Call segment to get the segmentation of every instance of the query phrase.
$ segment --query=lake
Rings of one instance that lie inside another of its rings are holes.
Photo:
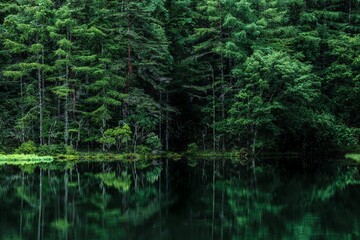
[[[65,163],[19,166],[0,166],[0,239],[5,240],[26,239],[32,240],[36,239],[53,240],[57,239],[80,240],[126,239],[149,240],[158,239],[193,240],[226,239],[320,239],[360,239],[360,178],[358,166],[348,165],[343,161],[308,161],[282,160],[270,163],[260,163],[254,168],[227,160],[217,159],[171,161],[173,160],[157,160],[139,161],[134,163],[100,162]]]

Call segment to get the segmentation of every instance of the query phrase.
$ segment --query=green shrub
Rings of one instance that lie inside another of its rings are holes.
[[[118,150],[123,147],[127,145],[128,141],[132,140],[131,139],[131,130],[129,126],[130,125],[125,124],[121,127],[117,127],[108,129],[103,133],[103,136],[98,139],[97,138],[97,142],[103,144],[109,150],[112,146],[116,145]]]
[[[147,136],[146,141],[146,146],[152,150],[157,152],[162,150],[162,146],[163,147],[160,139],[155,133],[151,133]]]
[[[7,151],[6,150],[4,146],[0,145],[0,154],[6,154]]]
[[[67,152],[66,145],[62,144],[57,144],[59,145],[53,144],[49,145],[44,145],[39,147],[38,150],[38,154],[43,156],[46,155],[53,156],[61,154],[66,154]]]
[[[65,219],[59,219],[51,223],[51,227],[59,231],[63,231],[64,232],[68,229],[70,228],[71,224]]]
[[[15,153],[20,154],[35,154],[37,151],[37,147],[33,141],[29,141],[22,143],[15,151]]]
[[[65,146],[65,150],[67,155],[76,155],[79,153],[71,146]]]
[[[196,154],[199,150],[199,148],[197,144],[196,143],[192,143],[187,146],[186,154],[191,155],[192,155]]]
[[[178,153],[171,152],[167,152],[169,153],[166,153],[165,157],[173,160],[176,161],[180,160],[182,157],[182,155]]]
[[[138,145],[137,147],[136,145],[135,152],[136,153],[142,155],[148,155],[151,151],[152,150],[148,147],[143,145]]]

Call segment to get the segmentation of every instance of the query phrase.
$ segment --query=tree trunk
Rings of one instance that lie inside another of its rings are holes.
[[[163,121],[162,114],[162,91],[160,86],[159,102],[159,134],[160,142],[163,143],[162,132],[162,119]]]
[[[41,71],[42,70],[38,69],[38,74],[37,72],[38,78],[38,88],[39,106],[39,137],[40,145],[43,145],[43,101],[42,86]]]
[[[212,116],[213,114],[212,118],[214,119],[212,119],[213,141],[213,151],[217,150],[216,149],[216,131],[215,127],[216,119],[216,107],[215,90],[215,79],[213,67],[211,65],[212,77],[211,75],[212,79]]]
[[[102,126],[101,133],[103,137],[104,135],[104,134],[106,126],[106,121],[104,118],[102,121]],[[105,151],[105,145],[106,144],[102,143],[102,151]]]
[[[68,145],[69,135],[68,127],[69,125],[69,117],[68,104],[69,98],[68,93],[66,96],[64,110],[64,125],[65,129],[64,130],[64,144],[67,145]],[[66,81],[65,85],[67,89],[68,87],[69,71],[69,67],[70,66],[66,65]]]
[[[352,0],[349,0],[348,9],[348,22],[350,23],[351,18],[352,4]]]
[[[221,112],[222,120],[226,119],[225,118],[225,99],[224,80],[224,61],[223,56],[224,55],[220,54],[220,59],[221,77]],[[223,39],[223,35],[222,18],[222,14],[220,16],[219,24],[220,34],[220,41],[222,45]],[[225,151],[225,135],[223,135],[221,143],[222,143],[222,151]],[[222,7],[221,3],[222,2],[218,1],[219,9],[221,14],[222,13]]]
[[[24,115],[24,107],[23,102],[24,104],[23,99],[24,99],[23,86],[23,79],[21,76],[20,81],[20,88],[21,100],[20,98],[21,104],[20,102],[21,114],[21,142],[25,142],[25,132]]]
[[[256,152],[257,136],[257,130],[256,126],[253,126],[253,136],[252,151],[252,166],[254,170],[255,168],[255,158]]]
[[[165,145],[166,143],[165,148],[167,152],[169,149],[169,113],[170,112],[166,111],[166,121],[165,138]],[[166,103],[169,104],[169,93],[167,89],[166,92]]]
[[[127,18],[128,22],[128,64],[128,78],[126,82],[125,91],[126,94],[130,93],[129,92],[130,80],[131,82],[133,69],[132,64],[132,57],[131,38],[130,34],[131,28],[131,23],[130,4],[131,0],[128,0],[127,3],[128,10],[127,8],[128,14]],[[124,104],[123,115],[124,118],[127,118],[129,114],[128,109],[128,100],[125,100]]]
[[[68,127],[69,123],[68,105],[68,97],[67,95],[65,101],[64,116],[65,114],[64,118],[65,124],[64,129],[65,127],[64,132],[64,144],[67,145],[68,145],[69,135]]]

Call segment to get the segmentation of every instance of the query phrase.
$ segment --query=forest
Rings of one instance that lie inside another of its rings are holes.
[[[258,240],[360,239],[360,0],[0,0],[0,240],[7,240],[170,240]]]
[[[269,151],[324,152],[346,152],[356,149],[360,134],[360,0],[14,0],[0,0],[0,152],[29,151],[35,147],[47,153],[49,149],[70,148],[74,150],[95,151],[144,152],[155,150],[167,150],[178,151],[187,149],[219,151],[241,150],[256,153]]]

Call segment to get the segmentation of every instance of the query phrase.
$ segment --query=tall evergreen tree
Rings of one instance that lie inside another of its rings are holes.
[[[37,126],[39,143],[44,145],[44,137],[46,136],[45,119],[45,84],[46,74],[51,68],[45,60],[45,55],[49,52],[48,45],[49,33],[47,27],[51,24],[52,2],[48,0],[40,0],[38,1],[26,1],[19,7],[19,11],[14,14],[6,16],[4,25],[6,25],[8,30],[5,34],[4,44],[7,49],[14,54],[21,54],[21,58],[14,58],[14,61],[9,63],[7,72],[5,75],[9,77],[14,77],[21,80],[20,87],[22,90],[23,86],[22,78],[26,75],[29,80],[28,84],[34,87],[36,78],[37,83],[38,104],[28,111],[34,111],[35,108],[38,113],[38,117]]]
[[[72,17],[71,12],[68,5],[66,4],[57,9],[55,12],[56,21],[53,27],[49,28],[52,32],[50,34],[57,46],[54,55],[55,55],[54,70],[57,83],[52,90],[58,99],[60,107],[59,112],[63,109],[64,134],[64,144],[69,145],[69,139],[70,109],[72,104],[70,102],[70,95],[75,93],[71,86],[78,81],[73,78],[74,74],[73,68],[74,66],[74,55],[75,47],[73,41],[74,29],[76,26],[76,21]]]

